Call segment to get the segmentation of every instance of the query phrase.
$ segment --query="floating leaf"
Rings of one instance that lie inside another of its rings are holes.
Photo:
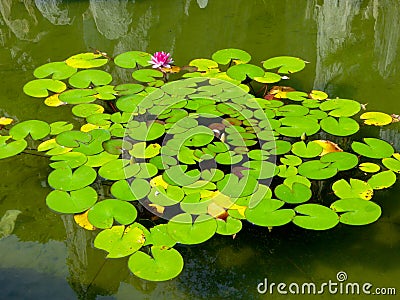
[[[348,117],[352,116],[356,114],[360,111],[360,104],[357,102],[353,100],[343,99],[335,99],[331,100],[328,100],[324,102],[322,102],[320,106],[319,106],[321,110],[325,111],[329,111],[329,115],[333,116],[334,117]]]
[[[245,214],[246,219],[250,222],[257,225],[267,227],[280,226],[284,225],[288,223],[292,220],[296,213],[291,209],[279,209],[284,205],[284,201],[273,199],[269,199],[267,198],[257,204],[255,207],[246,209]]]
[[[320,155],[323,150],[321,146],[313,141],[310,142],[306,145],[304,141],[301,141],[294,143],[291,150],[295,155],[306,158],[312,158],[317,156]],[[301,164],[301,159],[300,162]]]
[[[320,159],[320,161],[324,163],[331,163],[331,165],[329,166],[336,168],[340,171],[350,170],[351,169],[358,165],[358,157],[355,155],[351,153],[345,152],[333,152],[323,155]]]
[[[159,224],[149,229],[151,230],[150,231],[150,235],[146,238],[146,244],[153,244],[151,245],[156,246],[173,247],[176,243],[176,242],[168,233],[168,225],[166,224]]]
[[[11,138],[11,136],[0,136],[0,159],[4,159],[5,158],[14,156],[24,151],[27,146],[27,142],[24,140],[20,140],[14,141],[7,143],[5,142]]]
[[[167,226],[168,232],[177,242],[184,244],[198,244],[204,242],[209,239],[214,235],[217,228],[217,224],[215,219],[210,216],[206,215],[199,215],[192,223],[192,217],[189,213],[184,213],[175,216],[169,221]]]
[[[82,143],[88,143],[92,140],[92,136],[91,134],[79,131],[66,131],[57,135],[56,140],[56,142],[60,145],[65,147],[69,147],[73,148],[78,147]]]
[[[320,128],[318,121],[313,118],[306,116],[301,117],[285,117],[280,119],[281,123],[281,127],[274,129],[279,133],[286,136],[293,137],[301,137],[305,133],[308,137],[318,132]]]
[[[43,121],[37,120],[27,120],[29,121],[24,121],[17,124],[10,129],[9,133],[12,137],[12,138],[16,140],[20,140],[25,138],[30,134],[33,140],[38,140],[43,138],[47,136],[50,132],[50,128],[49,124]]]
[[[397,173],[400,173],[400,157],[397,152],[392,156],[395,156],[395,158],[389,157],[391,158],[386,158],[382,159],[382,162],[385,167]],[[398,154],[397,155],[397,156],[394,155]]]
[[[392,118],[390,115],[380,112],[364,112],[360,117],[360,119],[363,119],[365,124],[370,125],[381,126],[386,125],[392,123]]]
[[[293,73],[300,71],[305,67],[305,61],[299,58],[287,56],[281,56],[277,57],[274,57],[267,60],[263,62],[263,67],[266,69],[273,69],[278,68],[278,72],[286,74]]]
[[[375,190],[387,188],[393,185],[396,181],[396,176],[394,172],[390,170],[388,170],[376,174],[371,177],[367,182],[371,187],[371,188]]]
[[[58,155],[55,155],[50,158],[53,161],[57,161],[52,163],[51,162],[50,166],[55,169],[60,168],[67,168],[65,169],[72,168],[70,169],[76,168],[86,163],[88,159],[87,156],[81,153],[77,152],[70,152],[62,154]]]
[[[164,134],[165,130],[165,129],[164,125],[160,124],[161,123],[154,122],[150,124],[149,125],[143,122],[141,122],[138,127],[130,128],[126,131],[133,139],[141,141],[149,141],[154,140],[158,138]]]
[[[223,65],[229,64],[232,60],[235,64],[241,64],[248,63],[251,59],[251,55],[249,54],[245,51],[238,49],[230,48],[228,49],[224,49],[216,51],[212,56],[212,59],[216,62]]]
[[[50,135],[57,135],[61,133],[61,132],[70,131],[72,128],[73,130],[73,124],[68,123],[63,121],[57,121],[59,122],[54,122],[50,124],[50,130],[51,128]]]
[[[326,132],[333,135],[340,136],[347,136],[352,135],[359,131],[359,124],[353,119],[346,117],[340,117],[338,120],[332,117],[329,117],[322,119],[320,123],[321,128]]]
[[[250,195],[254,193],[258,186],[258,181],[252,176],[244,176],[239,179],[236,175],[232,174],[227,174],[223,179],[217,182],[217,186],[219,191],[228,196],[235,198],[242,197]],[[255,169],[254,172],[258,172]]]
[[[118,159],[110,161],[102,166],[101,167],[98,172],[101,177],[111,180],[119,180],[129,178],[139,173],[140,169],[140,165],[138,164],[130,164],[129,160],[121,159]]]
[[[293,183],[297,182],[302,184],[310,188],[311,187],[311,183],[306,177],[298,175],[288,176],[284,181],[284,184],[292,188]]]
[[[81,189],[93,183],[97,176],[96,172],[93,168],[86,166],[82,166],[78,168],[73,172],[69,166],[65,166],[64,168],[60,168],[53,171],[49,174],[48,179],[49,185],[55,189],[66,191],[76,190]]]
[[[84,212],[79,214],[75,214],[74,217],[75,222],[81,227],[87,230],[94,231],[92,230],[96,230],[96,227],[92,225],[89,221],[87,216],[89,211],[88,210]]]
[[[64,62],[50,62],[39,67],[34,70],[34,76],[41,79],[49,76],[52,75],[52,79],[57,80],[61,80],[69,78],[71,76],[77,72],[77,69],[73,67],[69,66]]]
[[[323,150],[320,154],[320,156],[322,156],[328,153],[336,152],[340,152],[343,151],[338,145],[330,141],[326,140],[314,140],[313,142],[318,144],[319,145],[323,148]]]
[[[276,197],[288,203],[294,204],[301,203],[308,201],[311,197],[312,193],[311,189],[307,186],[303,184],[298,182],[294,182],[290,188],[288,185],[282,184],[278,185],[274,190]]]
[[[149,53],[138,51],[127,51],[129,52],[125,52],[118,55],[114,58],[114,63],[118,66],[124,68],[136,68],[137,64],[143,67],[145,67],[150,65],[149,61],[151,60],[151,56]]]
[[[141,199],[147,196],[150,192],[150,185],[147,180],[140,178],[135,178],[129,186],[128,181],[124,180],[120,180],[115,182],[111,187],[111,194],[115,197],[119,199],[128,201],[137,200]]]
[[[74,104],[89,103],[94,101],[98,98],[95,97],[96,91],[92,89],[71,89],[73,90],[68,90],[59,95],[59,99],[64,102],[70,104]]]
[[[309,93],[309,97],[312,99],[319,100],[324,100],[328,98],[328,96],[325,92],[316,90],[312,90],[310,94]]]
[[[133,72],[132,75],[133,79],[134,79],[138,81],[147,83],[151,82],[156,81],[156,78],[161,78],[163,77],[163,73],[160,71],[152,69],[141,69]]]
[[[333,167],[330,163],[324,163],[320,161],[314,160],[316,161],[308,161],[301,164],[298,168],[298,170],[299,174],[310,179],[322,180],[325,179],[330,178],[336,175],[338,171],[337,168]]]
[[[371,186],[367,182],[360,180],[351,178],[349,183],[344,179],[338,180],[333,184],[332,189],[337,196],[342,199],[349,198],[360,198],[366,200],[370,200],[373,195],[373,190]]]
[[[291,100],[296,101],[303,101],[307,99],[308,95],[307,93],[298,91],[290,91],[292,92],[287,92],[286,97]]]
[[[340,214],[340,222],[349,225],[366,225],[375,222],[379,218],[381,214],[381,210],[380,206],[375,203],[371,201],[366,201],[362,199],[358,198],[350,198],[338,200],[331,204],[331,209],[336,212]]]
[[[129,258],[128,265],[133,274],[140,278],[150,281],[165,281],[173,278],[177,276],[181,273],[184,264],[183,259],[179,252],[172,248],[168,248],[161,246],[151,246],[151,256],[143,252],[139,251],[135,253]]]
[[[366,162],[359,165],[359,169],[365,172],[370,173],[374,173],[379,171],[380,170],[380,166],[374,163],[370,163]]]
[[[46,203],[51,209],[60,213],[72,214],[73,213],[80,213],[92,207],[97,200],[97,192],[93,188],[89,187],[85,187],[85,188],[69,192],[69,193],[65,191],[55,190],[49,193],[46,198]]]
[[[374,138],[365,138],[363,139],[365,143],[357,142],[356,141],[351,144],[351,148],[357,153],[366,157],[378,159],[387,158],[391,156],[394,152],[394,150],[392,146],[388,143],[386,141]]]
[[[197,68],[197,71],[204,72],[209,70],[210,69],[217,69],[218,67],[218,63],[215,62],[215,61],[207,59],[195,59],[191,61],[190,60],[189,66],[193,66]]]
[[[264,74],[264,70],[261,68],[257,66],[250,64],[236,64],[238,65],[231,66],[227,71],[227,75],[236,80],[240,81],[244,81],[247,77],[253,79],[257,77],[262,77]]]
[[[69,78],[69,84],[76,88],[87,88],[91,85],[98,86],[105,85],[109,84],[112,80],[112,76],[108,73],[104,71],[100,70],[83,70],[76,73]]]
[[[108,252],[107,258],[118,258],[127,256],[135,252],[141,248],[145,241],[144,232],[139,227],[135,226],[130,226],[126,227],[122,225],[114,226],[109,229],[106,229],[100,232],[96,237],[94,241],[94,245],[96,248],[104,250]]]
[[[30,96],[35,97],[41,98],[42,97],[48,97],[49,95],[49,91],[51,91],[55,93],[59,93],[63,92],[66,88],[66,84],[63,82],[58,80],[50,79],[38,79],[30,81],[28,83],[24,85],[23,89],[24,93]]]
[[[232,235],[238,233],[242,228],[242,222],[239,220],[230,216],[229,216],[224,220],[220,219],[216,219],[217,222],[217,226],[216,233],[223,235]]]
[[[0,125],[4,125],[3,126],[11,124],[14,120],[10,118],[2,117],[0,117]]]
[[[146,143],[145,142],[141,142],[139,143],[135,143],[132,148],[129,152],[133,157],[140,158],[151,158],[158,155],[160,152],[161,146],[158,144],[151,144],[146,147]]]
[[[108,59],[102,58],[102,54],[86,53],[83,53],[72,56],[65,61],[67,65],[72,67],[75,68],[81,68],[85,69],[89,68],[93,68],[102,66],[108,62]]]
[[[275,141],[267,142],[262,145],[262,149],[269,150],[271,154],[276,155],[280,155],[288,153],[291,150],[292,146],[290,142],[282,140],[277,140]]]
[[[95,227],[104,229],[112,227],[114,220],[122,225],[126,225],[132,223],[136,219],[137,215],[136,209],[133,205],[128,202],[123,201],[115,199],[107,199],[96,203],[89,211],[88,216],[89,222],[95,226]]]
[[[297,214],[293,219],[293,223],[300,227],[307,229],[316,230],[325,230],[335,227],[339,222],[339,216],[332,210],[324,206],[317,204],[303,204],[296,207],[295,210]]]
[[[104,112],[104,107],[100,105],[96,104],[89,104],[83,103],[85,104],[81,104],[73,106],[72,111],[72,113],[76,116],[86,118],[94,114],[100,114]]]
[[[59,94],[53,94],[45,99],[44,103],[48,106],[52,107],[56,107],[64,105],[66,105],[66,103],[61,101],[59,98]]]

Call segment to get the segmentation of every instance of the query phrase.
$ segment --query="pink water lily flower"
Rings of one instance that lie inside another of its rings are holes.
[[[167,68],[171,68],[171,65],[169,65],[173,63],[173,61],[171,57],[170,58],[171,54],[170,53],[166,53],[162,51],[160,52],[153,53],[155,54],[151,56],[151,61],[148,62],[154,66],[151,67],[156,68],[160,68],[162,67]]]

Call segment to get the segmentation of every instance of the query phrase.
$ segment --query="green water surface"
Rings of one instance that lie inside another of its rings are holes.
[[[304,90],[321,89],[333,97],[353,99],[367,104],[368,110],[400,114],[400,2],[395,0],[354,0],[348,1],[318,0],[150,0],[122,1],[0,0],[0,115],[18,120],[39,119],[48,121],[67,120],[79,125],[79,120],[73,117],[68,106],[53,108],[45,106],[41,101],[22,94],[22,86],[33,77],[32,72],[38,66],[50,61],[58,61],[80,52],[99,50],[114,56],[124,51],[139,50],[151,53],[162,50],[171,52],[176,65],[184,65],[194,58],[208,58],[218,49],[233,47],[243,49],[252,54],[252,63],[257,64],[270,57],[280,55],[298,56],[308,61],[307,69],[291,77],[286,84]],[[248,225],[235,237],[216,236],[204,244],[193,246],[176,246],[184,257],[185,267],[180,276],[170,281],[158,283],[144,281],[129,273],[126,259],[105,260],[105,252],[92,247],[94,234],[78,228],[71,218],[51,212],[45,205],[45,198],[50,190],[46,179],[50,171],[47,158],[24,154],[0,161],[0,217],[9,209],[20,209],[13,234],[0,240],[0,299],[263,299],[367,299],[362,295],[343,295],[326,292],[321,295],[281,295],[276,291],[262,295],[257,292],[257,285],[265,280],[276,283],[311,282],[318,284],[336,280],[336,274],[341,271],[347,272],[347,282],[372,283],[374,287],[395,287],[400,294],[400,184],[375,194],[374,200],[382,206],[383,214],[379,221],[367,226],[355,227],[340,225],[329,231],[313,232],[290,225],[269,230]],[[389,141],[400,152],[399,123],[380,128],[371,128],[362,132]],[[395,296],[375,296],[369,299],[400,299]],[[124,74],[113,74],[115,78],[123,79]]]

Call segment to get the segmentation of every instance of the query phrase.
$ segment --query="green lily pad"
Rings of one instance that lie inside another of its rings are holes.
[[[7,143],[5,142],[11,138],[11,136],[0,136],[0,159],[4,159],[5,158],[14,156],[24,151],[27,146],[28,145],[26,141],[22,139],[20,140],[14,141]]]
[[[212,56],[212,59],[216,62],[223,65],[229,64],[232,61],[237,64],[243,64],[248,63],[251,59],[251,55],[245,51],[238,49],[231,48],[227,49],[224,49],[216,51]]]
[[[136,219],[137,215],[137,210],[133,205],[128,202],[120,200],[114,199],[107,199],[96,203],[89,211],[88,215],[88,219],[91,224],[97,228],[101,228],[103,229],[112,227],[114,220],[122,225],[126,225],[132,223]]]
[[[292,188],[293,183],[297,182],[302,184],[310,188],[311,187],[311,183],[306,177],[298,175],[288,176],[284,181],[284,184]]]
[[[181,273],[184,264],[183,259],[179,252],[172,248],[167,248],[163,246],[151,246],[151,256],[143,252],[139,251],[135,253],[129,258],[128,265],[133,274],[140,278],[150,281],[165,281],[177,277]]]
[[[227,174],[223,179],[217,182],[217,186],[219,191],[228,196],[235,198],[242,197],[250,195],[255,192],[258,187],[258,181],[252,176],[245,176],[239,179],[236,175],[232,174]]]
[[[297,166],[301,164],[302,163],[302,159],[300,157],[293,155],[285,155],[285,156],[280,158],[281,163],[290,166]]]
[[[76,88],[88,88],[91,84],[95,86],[107,85],[108,84],[112,81],[112,76],[108,73],[104,71],[100,70],[83,70],[76,73],[69,78],[69,84]]]
[[[328,98],[328,94],[325,93],[325,92],[317,90],[312,90],[309,95],[309,96],[311,99],[320,100],[324,100]]]
[[[164,180],[171,184],[176,185],[185,186],[193,183],[197,181],[200,177],[200,171],[196,170],[188,171],[190,172],[185,173],[187,167],[186,165],[180,166],[182,165],[175,165],[177,166],[172,166],[163,173],[163,176]]]
[[[357,153],[366,157],[372,158],[379,159],[387,158],[393,155],[394,151],[393,147],[388,143],[386,141],[374,138],[365,138],[363,139],[365,143],[357,142],[356,141],[351,144],[351,148]]]
[[[98,174],[102,177],[106,179],[113,180],[119,180],[129,178],[138,174],[141,169],[139,164],[135,163],[130,165],[130,161],[125,159],[117,159],[109,162],[100,167],[99,171],[98,169]]]
[[[364,120],[364,123],[368,125],[382,126],[385,125],[392,123],[392,118],[390,115],[380,112],[364,112],[360,117],[360,119]]]
[[[204,72],[209,70],[210,69],[217,69],[218,67],[218,63],[215,62],[215,61],[207,59],[195,59],[191,61],[190,60],[189,66],[193,66],[197,68],[197,71]]]
[[[118,95],[122,96],[125,95],[129,95],[136,94],[144,90],[144,86],[140,84],[128,83],[124,84],[117,85],[115,88],[115,91],[117,91]]]
[[[55,189],[66,191],[76,190],[81,189],[93,183],[97,176],[96,172],[93,168],[86,166],[80,166],[73,173],[71,167],[67,166],[64,168],[60,168],[55,170],[50,173],[48,177],[48,181],[49,185]]]
[[[392,170],[388,170],[376,174],[371,177],[367,182],[371,187],[371,188],[375,190],[387,188],[391,186],[395,183],[397,179],[395,174]]]
[[[217,228],[217,224],[215,219],[208,215],[200,215],[192,222],[192,215],[187,213],[183,213],[175,216],[169,221],[167,227],[169,235],[178,242],[182,244],[199,244],[211,238],[215,233]]]
[[[359,131],[359,124],[353,119],[346,117],[340,117],[338,120],[332,117],[328,117],[321,120],[320,123],[321,128],[326,132],[333,135],[340,136],[347,136],[352,135]]]
[[[340,222],[344,224],[351,225],[366,225],[375,222],[379,218],[381,214],[381,210],[380,206],[375,203],[371,201],[367,201],[359,198],[350,198],[338,200],[331,204],[331,209],[336,212],[340,214]]]
[[[216,219],[217,223],[217,226],[216,233],[223,235],[232,235],[238,233],[242,228],[242,222],[239,220],[230,216],[229,216],[225,219],[227,220]]]
[[[169,206],[174,205],[180,202],[184,197],[184,193],[182,189],[180,187],[176,186],[169,185],[166,189],[160,186],[153,187],[150,192],[148,196],[148,200],[155,204],[163,206]]]
[[[81,153],[77,152],[69,152],[67,153],[53,156],[49,159],[56,162],[51,163],[50,166],[51,167],[55,169],[64,168],[68,169],[69,168],[73,169],[78,167],[81,166],[86,163],[88,159],[87,156]]]
[[[295,210],[297,214],[293,219],[293,223],[300,227],[307,229],[316,230],[325,230],[330,229],[336,226],[339,222],[339,216],[333,210],[321,205],[317,204],[303,204],[296,207]]]
[[[333,184],[332,189],[337,196],[342,199],[349,198],[359,198],[365,200],[370,200],[373,195],[373,190],[371,186],[367,182],[360,180],[351,178],[349,183],[344,179],[338,180]]]
[[[108,252],[107,258],[118,258],[127,256],[139,250],[143,245],[145,241],[144,232],[139,227],[135,226],[130,226],[126,227],[122,225],[118,225],[102,231],[97,235],[94,241],[94,245],[96,248],[104,250]]]
[[[68,90],[59,95],[60,102],[61,101],[70,104],[74,104],[89,103],[94,101],[98,98],[95,97],[96,91],[92,89],[71,89],[73,90]]]
[[[277,112],[276,110],[276,115],[278,116],[295,117],[304,116],[308,114],[309,110],[308,108],[301,105],[292,104],[288,104],[278,108]]]
[[[128,132],[129,136],[136,140],[141,141],[151,141],[156,139],[160,137],[164,134],[165,130],[165,129],[164,125],[160,124],[161,123],[154,122],[150,124],[149,125],[144,122],[140,122],[139,126],[138,126],[134,128],[129,128],[127,132]]]
[[[46,198],[46,203],[48,207],[57,212],[69,214],[78,213],[85,211],[96,203],[97,199],[97,192],[93,188],[89,187],[85,187],[85,188],[69,192],[57,190],[55,190],[49,193]]]
[[[115,182],[111,187],[111,192],[113,196],[119,199],[129,201],[135,200],[139,200],[147,196],[150,192],[151,188],[149,183],[147,180],[140,178],[135,178],[129,186],[128,182],[125,180],[120,180]]]
[[[253,79],[256,77],[262,77],[264,74],[264,70],[261,68],[257,66],[250,64],[238,64],[230,67],[227,71],[227,75],[236,80],[240,81],[244,81],[247,77]]]
[[[40,98],[49,96],[49,91],[56,93],[60,93],[62,92],[67,88],[65,83],[61,81],[52,79],[37,79],[35,80],[29,81],[28,83],[24,85],[23,89],[24,93],[30,96]]]
[[[288,99],[295,101],[303,101],[307,99],[308,99],[308,94],[304,92],[297,91],[294,91],[290,92],[286,92],[288,93],[286,95]]]
[[[233,165],[238,163],[243,160],[243,155],[239,154],[237,154],[233,151],[227,151],[229,152],[218,153],[215,158],[216,162],[220,164],[227,165]]]
[[[25,138],[30,134],[33,140],[38,140],[43,138],[50,134],[50,129],[51,131],[49,124],[43,121],[37,120],[28,120],[17,124],[10,129],[9,133],[12,137],[12,138],[16,140],[20,140]]]
[[[277,175],[284,178],[289,177],[296,175],[298,171],[296,167],[294,166],[280,165],[278,166],[279,170],[279,173]]]
[[[129,152],[133,157],[138,158],[151,158],[158,155],[160,152],[161,146],[158,144],[149,144],[146,148],[146,144],[145,142],[141,142],[139,143],[135,143],[132,148]]]
[[[364,172],[370,173],[374,173],[379,171],[381,167],[378,165],[374,163],[371,163],[367,162],[365,163],[361,163],[358,168]],[[387,157],[386,159],[388,159]],[[400,172],[400,169],[399,170]]]
[[[267,227],[280,226],[284,225],[288,223],[292,220],[295,215],[294,210],[290,209],[279,209],[284,205],[284,201],[273,199],[269,199],[267,198],[257,204],[255,207],[246,209],[245,214],[246,219],[250,222],[257,225]]]
[[[286,136],[293,137],[301,137],[305,133],[308,137],[316,133],[320,130],[320,125],[319,127],[318,121],[311,117],[304,116],[302,117],[285,117],[280,119],[281,127],[274,129],[279,133]]]
[[[80,144],[83,143],[87,144],[88,143],[92,140],[92,135],[89,133],[78,131],[67,131],[59,134],[56,138],[56,142],[60,145],[66,147],[72,148],[79,147]]]
[[[292,144],[290,142],[282,140],[275,140],[277,141],[273,141],[267,142],[262,145],[262,149],[267,150],[272,154],[275,155],[280,155],[288,153],[291,149],[292,148]]]
[[[163,73],[160,71],[152,69],[141,69],[133,72],[132,75],[133,79],[134,79],[138,81],[147,83],[156,81],[157,79],[155,78],[163,78]]]
[[[293,144],[292,147],[291,151],[296,155],[305,158],[312,158],[317,156],[321,154],[323,150],[323,149],[320,145],[315,142],[311,141],[306,145],[304,141],[300,141]],[[300,162],[301,164],[301,159]]]
[[[50,124],[50,130],[51,128],[50,135],[57,135],[65,131],[69,131],[73,129],[73,124],[71,124],[67,122],[61,121],[57,121],[59,122],[54,122]]]
[[[115,160],[120,156],[118,155],[114,155],[109,153],[105,151],[103,151],[97,154],[87,156],[87,162],[84,164],[91,167],[100,167],[109,162],[113,160]]]
[[[349,170],[357,166],[358,162],[358,157],[355,155],[351,153],[345,152],[332,152],[324,155],[320,158],[320,161],[324,163],[331,163],[330,167],[334,167],[341,171]]]
[[[150,233],[149,237],[146,237],[146,244],[150,244],[154,246],[173,247],[176,243],[176,242],[168,233],[168,225],[166,224],[158,224],[150,229]]]
[[[294,204],[307,202],[311,197],[312,193],[311,189],[307,186],[303,184],[298,182],[294,182],[290,188],[288,185],[282,184],[278,185],[274,190],[276,197],[288,203]]]
[[[359,103],[353,100],[343,99],[332,99],[334,100],[329,100],[322,102],[319,108],[324,111],[329,111],[329,115],[333,116],[334,117],[350,117],[356,114],[361,110],[360,103]]]
[[[77,72],[77,69],[67,65],[65,62],[51,62],[40,66],[34,70],[34,76],[41,79],[49,76],[52,75],[52,79],[57,80],[61,80],[69,78],[71,76]]]
[[[321,180],[330,178],[336,175],[338,171],[337,167],[332,167],[330,163],[324,163],[320,161],[315,160],[313,161],[308,161],[301,164],[298,168],[298,170],[299,174],[310,179]]]
[[[72,113],[76,116],[84,118],[86,118],[93,114],[100,114],[104,112],[104,107],[100,105],[89,103],[91,104],[83,103],[85,104],[80,104],[73,106],[72,111]]]
[[[305,61],[299,58],[287,56],[278,56],[280,57],[275,57],[268,59],[267,60],[263,62],[263,67],[266,69],[274,69],[278,68],[278,72],[286,74],[293,73],[300,71],[305,68]]]
[[[67,65],[72,67],[75,68],[81,68],[85,69],[99,67],[105,65],[108,61],[108,59],[102,58],[100,57],[104,57],[100,54],[90,53],[79,53],[81,54],[74,55],[69,58],[65,61]]]
[[[385,167],[393,171],[393,172],[400,173],[400,157],[396,152],[397,156],[395,158],[389,157],[391,158],[386,158],[382,159],[382,162]]]
[[[127,51],[129,52],[125,52],[118,55],[114,58],[114,63],[118,66],[124,68],[136,68],[138,64],[139,65],[143,67],[149,66],[150,65],[149,61],[151,60],[151,56],[149,53],[138,51]]]
[[[105,151],[111,154],[117,155],[122,154],[124,150],[129,150],[132,148],[132,144],[127,141],[120,139],[113,139],[106,141],[103,143],[103,147]]]

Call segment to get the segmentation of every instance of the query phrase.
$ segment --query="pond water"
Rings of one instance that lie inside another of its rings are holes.
[[[1,81],[0,114],[17,120],[42,119],[50,122],[62,119],[77,123],[70,111],[70,107],[50,108],[22,93],[22,86],[31,79],[33,70],[46,62],[62,60],[76,53],[97,50],[106,51],[111,57],[128,50],[153,52],[162,50],[171,52],[177,65],[184,65],[194,58],[209,58],[216,50],[232,47],[251,52],[255,64],[270,57],[280,55],[298,56],[309,62],[306,69],[289,80],[287,84],[303,90],[319,89],[327,92],[330,96],[351,99],[366,103],[369,110],[400,114],[400,2],[393,0],[309,1],[276,0],[230,1],[218,0],[122,1],[0,0],[0,75]],[[374,200],[382,206],[383,214],[379,221],[367,226],[353,227],[340,225],[331,230],[319,232],[308,231],[289,225],[268,231],[262,228],[248,225],[234,238],[218,236],[201,245],[177,247],[184,257],[185,267],[180,276],[171,281],[158,283],[144,281],[131,274],[124,259],[105,260],[105,253],[92,247],[94,235],[75,226],[70,218],[53,213],[45,206],[45,197],[50,190],[46,179],[50,171],[46,158],[30,155],[19,156],[0,161],[0,216],[10,209],[20,210],[13,234],[0,240],[0,299],[277,299],[290,299],[295,296],[272,294],[260,295],[256,286],[266,278],[271,282],[310,282],[321,283],[335,280],[339,270],[347,273],[349,282],[370,282],[375,287],[395,287],[400,293],[400,183],[387,190],[377,192]],[[400,152],[399,123],[380,128],[371,128],[367,135],[381,138],[391,143]],[[325,293],[318,299],[342,299],[341,295]],[[295,299],[309,299],[313,296],[303,295]],[[353,295],[345,298],[364,299]]]

